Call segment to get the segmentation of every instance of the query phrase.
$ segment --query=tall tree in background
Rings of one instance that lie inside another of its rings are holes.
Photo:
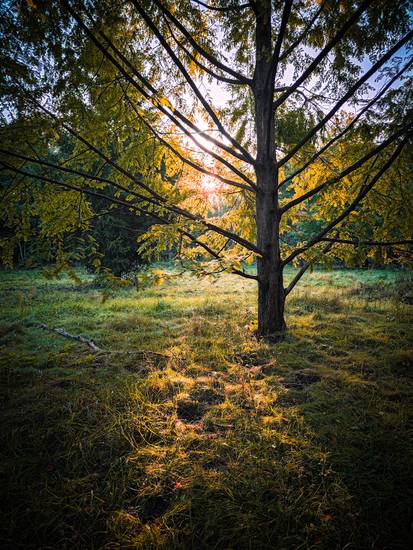
[[[270,0],[233,1],[153,0],[62,2],[5,3],[2,9],[1,90],[4,99],[1,162],[7,176],[15,175],[5,192],[9,198],[9,220],[14,219],[13,196],[26,191],[34,178],[38,195],[60,187],[59,200],[74,205],[81,196],[96,196],[117,207],[150,216],[154,224],[146,236],[144,250],[155,253],[179,243],[179,254],[194,262],[205,256],[213,257],[207,272],[225,270],[258,281],[258,335],[277,340],[285,330],[284,309],[286,297],[312,262],[337,246],[346,251],[355,247],[392,247],[404,253],[411,242],[411,191],[408,187],[411,171],[412,101],[410,3],[381,0],[348,1]],[[283,239],[303,216],[318,216],[317,231],[293,246]],[[224,194],[227,206],[220,215],[213,216],[203,194],[207,188]],[[301,269],[285,289],[283,267],[299,260]],[[62,159],[61,138],[71,141],[70,155]],[[256,257],[257,275],[246,272],[242,266]],[[89,215],[77,206],[77,222],[87,225]],[[64,218],[63,228],[74,226],[73,208],[67,209],[73,214]],[[40,198],[30,205],[32,214],[41,202]],[[217,101],[223,88],[225,102]],[[47,228],[47,215],[42,215],[42,224]]]

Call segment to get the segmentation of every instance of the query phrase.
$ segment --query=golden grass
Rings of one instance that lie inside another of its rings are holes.
[[[255,316],[255,285],[224,275],[216,283],[184,277],[160,287],[145,290],[123,289],[102,302],[99,291],[88,286],[80,289],[65,279],[47,284],[37,273],[2,273],[0,344],[2,403],[2,536],[5,548],[206,548],[296,549],[325,548],[406,548],[409,540],[408,486],[411,481],[409,435],[412,353],[412,322],[411,287],[396,271],[347,271],[313,272],[287,301],[289,333],[285,341],[276,346],[257,341],[250,330]],[[92,338],[103,348],[115,350],[149,349],[169,354],[163,362],[130,354],[94,355],[81,345],[33,327],[34,320]]]

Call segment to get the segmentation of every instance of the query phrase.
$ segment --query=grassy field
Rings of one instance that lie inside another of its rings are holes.
[[[2,549],[76,549],[159,548],[172,549],[411,549],[411,424],[413,287],[405,271],[341,271],[310,273],[287,301],[288,338],[280,345],[258,342],[252,335],[256,313],[254,283],[228,275],[214,282],[184,276],[140,292],[128,287],[102,300],[102,293],[85,274],[83,285],[67,279],[48,281],[38,272],[0,272],[1,464]],[[92,339],[107,353],[94,353],[89,347],[38,327],[41,323]]]

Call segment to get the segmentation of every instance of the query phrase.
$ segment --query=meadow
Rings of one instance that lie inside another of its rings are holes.
[[[256,302],[254,282],[223,274],[216,282],[180,274],[158,286],[137,290],[132,286],[107,293],[95,284],[91,275],[80,272],[81,283],[65,277],[48,281],[39,271],[0,272],[1,494],[3,548],[18,549],[158,549],[403,549],[411,547],[411,432],[413,287],[409,273],[402,270],[344,270],[310,272],[287,299],[288,334],[284,342],[272,345],[254,338]],[[102,352],[43,328],[42,324],[93,340]]]

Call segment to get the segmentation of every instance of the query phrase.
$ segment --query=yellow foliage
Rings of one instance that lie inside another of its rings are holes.
[[[160,104],[169,108],[172,110],[173,110],[173,107],[171,103],[167,98],[163,97],[159,98],[159,100]]]
[[[245,327],[250,331],[253,332],[257,330],[258,326],[258,321],[256,320],[252,321]]]

